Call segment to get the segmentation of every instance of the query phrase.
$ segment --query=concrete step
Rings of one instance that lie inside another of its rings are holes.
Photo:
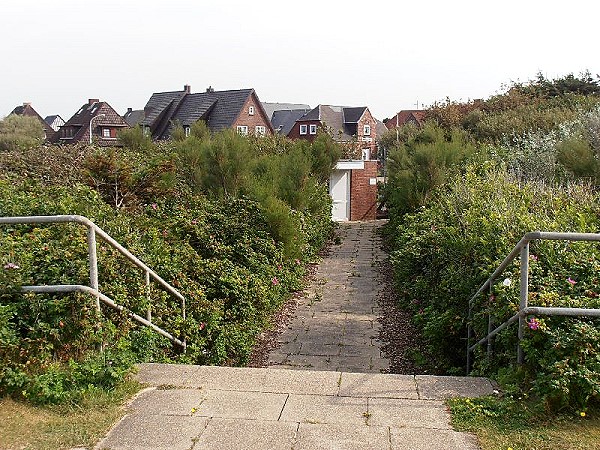
[[[102,449],[292,449],[478,449],[474,436],[452,430],[444,398],[459,396],[474,397],[493,393],[494,385],[486,378],[421,376],[317,371],[300,371],[270,368],[265,369],[153,364],[139,366],[138,379],[149,387],[140,393],[127,408],[127,414],[95,448]]]

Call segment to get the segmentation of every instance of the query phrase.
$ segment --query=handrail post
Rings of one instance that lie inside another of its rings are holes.
[[[89,261],[90,287],[96,291],[98,291],[99,286],[98,281],[98,274],[97,253],[96,240],[95,229],[89,225],[87,229],[88,257]],[[96,310],[100,313],[100,300],[98,296],[96,296]]]
[[[529,242],[526,242],[521,251],[520,274],[520,295],[519,314],[528,306],[528,281],[529,259]],[[524,362],[524,353],[521,345],[524,335],[524,331],[526,324],[525,316],[521,315],[519,317],[518,334],[517,363],[521,366]]]
[[[146,298],[148,303],[147,312],[147,319],[150,323],[152,319],[151,304],[151,300],[150,279],[150,273],[146,269],[145,274],[145,280]]]

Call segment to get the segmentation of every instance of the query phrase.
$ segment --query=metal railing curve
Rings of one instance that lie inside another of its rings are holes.
[[[467,350],[467,374],[469,374],[472,366],[472,353],[477,347],[487,342],[489,355],[491,351],[491,339],[501,331],[513,323],[518,321],[518,334],[519,344],[517,348],[517,363],[522,364],[524,360],[523,350],[520,344],[523,338],[526,324],[526,316],[530,314],[590,317],[600,317],[600,309],[573,308],[561,307],[540,307],[528,305],[529,285],[529,243],[535,240],[550,240],[573,241],[600,242],[600,234],[594,233],[542,232],[537,231],[526,233],[493,273],[469,300],[468,317]],[[492,327],[491,314],[488,319],[488,334],[472,345],[473,335],[472,321],[474,303],[477,297],[493,286],[495,280],[505,271],[508,265],[520,255],[520,299],[518,312],[496,328]]]
[[[151,277],[157,282],[169,293],[181,301],[182,317],[186,319],[186,300],[184,296],[149,267],[115,240],[107,233],[85,216],[77,215],[56,215],[52,216],[38,216],[0,217],[0,225],[68,223],[75,223],[83,225],[87,228],[88,260],[90,285],[62,285],[22,286],[23,291],[38,293],[58,293],[81,292],[88,293],[96,298],[96,309],[99,313],[101,302],[114,309],[125,313],[134,320],[152,329],[172,342],[182,347],[185,353],[186,343],[185,338],[179,339],[152,323],[152,317],[151,308],[149,307],[145,318],[138,315],[117,304],[99,290],[98,277],[98,263],[96,243],[97,236],[114,248],[124,256],[133,264],[144,271],[145,277],[146,292],[149,301]]]

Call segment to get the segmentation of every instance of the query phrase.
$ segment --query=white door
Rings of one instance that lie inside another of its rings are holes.
[[[336,221],[348,221],[350,217],[350,170],[334,170],[330,178],[330,182],[329,193],[333,200],[332,215],[332,219]]]

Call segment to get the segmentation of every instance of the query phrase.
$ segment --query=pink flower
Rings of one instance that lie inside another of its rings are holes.
[[[274,285],[278,285],[279,283],[279,281],[277,277],[273,277],[272,280],[272,284]]]
[[[199,328],[201,331],[206,327],[206,323],[202,322],[201,322],[199,326]]]
[[[279,265],[277,266],[278,270],[282,270],[282,265]]]
[[[567,280],[567,282],[571,284],[571,285],[575,285],[577,282],[570,277]]]
[[[302,262],[298,259],[295,259],[295,263],[298,265],[302,264],[300,263]]]
[[[151,206],[153,210],[157,210],[158,206],[156,203],[152,203]]]
[[[537,261],[538,259],[538,257],[536,255],[532,254],[530,254],[530,259],[534,261]]]
[[[192,225],[196,225],[197,224],[197,220],[195,219],[194,218],[191,222]]]
[[[540,325],[540,322],[535,318],[531,318],[527,323],[529,328],[532,330],[538,330]]]
[[[494,294],[490,294],[489,299],[490,302],[493,302],[495,299],[496,298]]]
[[[16,264],[11,262],[4,265],[4,269],[10,270],[15,269],[19,269],[20,267]]]

